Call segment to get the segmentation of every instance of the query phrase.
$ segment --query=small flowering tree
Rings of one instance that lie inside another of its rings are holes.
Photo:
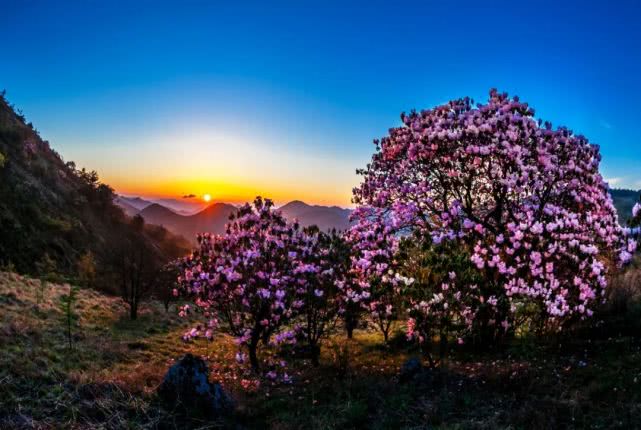
[[[351,290],[346,291],[345,297],[346,303],[358,303],[369,312],[375,325],[382,333],[387,344],[392,325],[398,318],[400,309],[399,302],[399,286],[403,281],[395,271],[396,263],[394,256],[398,248],[398,238],[395,234],[397,226],[388,219],[382,211],[377,211],[369,207],[360,207],[354,212],[353,217],[357,221],[347,234],[353,246],[352,265],[352,276],[355,281]]]
[[[236,359],[240,362],[246,360],[242,348],[247,348],[252,369],[257,372],[260,367],[257,352],[260,343],[295,341],[294,332],[280,330],[284,325],[303,310],[307,269],[300,262],[301,247],[306,246],[297,224],[288,223],[279,212],[273,210],[273,202],[257,197],[252,205],[245,204],[231,217],[224,236],[199,235],[199,250],[183,262],[181,281],[183,293],[194,297],[196,305],[209,320],[206,336],[211,338],[211,330],[217,327],[220,319],[227,324],[231,333],[236,336],[240,350]],[[195,328],[186,337],[198,336],[202,330]]]
[[[328,335],[328,330],[335,322],[339,312],[343,297],[342,290],[348,281],[350,266],[350,253],[345,241],[340,234],[333,231],[328,234],[319,231],[316,226],[305,228],[303,242],[300,248],[300,264],[296,270],[304,275],[304,279],[299,279],[299,295],[304,304],[299,326],[311,351],[311,359],[314,366],[319,364],[321,342]]]
[[[398,258],[402,263],[398,270],[406,277],[411,276],[401,289],[401,295],[404,299],[408,314],[407,327],[408,339],[417,341],[432,368],[437,364],[432,352],[432,339],[439,338],[439,358],[441,362],[447,352],[448,342],[454,337],[460,345],[469,336],[476,313],[484,311],[485,307],[494,308],[496,298],[491,296],[486,299],[479,292],[479,285],[483,283],[483,279],[470,261],[470,256],[464,250],[449,241],[435,246],[429,239],[414,235],[402,240]]]
[[[534,111],[526,104],[492,90],[487,104],[474,106],[468,97],[432,109],[401,116],[403,126],[391,129],[389,135],[376,142],[376,152],[367,168],[359,171],[364,177],[362,184],[354,190],[354,202],[395,222],[398,227],[429,236],[433,244],[452,243],[464,250],[483,281],[478,287],[478,296],[495,303],[490,312],[476,312],[474,325],[486,340],[509,327],[513,309],[524,303],[533,306],[540,319],[549,323],[560,323],[570,318],[591,316],[596,303],[603,299],[609,264],[618,259],[625,261],[629,256],[607,187],[598,170],[600,158],[598,147],[565,128],[553,129],[550,123],[542,124],[534,118]],[[457,284],[456,289],[470,290],[472,286]]]

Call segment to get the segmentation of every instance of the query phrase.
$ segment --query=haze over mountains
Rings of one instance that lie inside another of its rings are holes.
[[[116,199],[116,203],[126,211],[130,209],[136,211],[136,213],[155,203],[159,204],[177,213],[184,215],[192,215],[202,210],[208,206],[207,203],[194,199],[175,199],[171,198],[149,199],[144,199],[140,197],[130,197],[119,195]]]
[[[219,234],[224,232],[224,227],[230,216],[236,209],[234,205],[223,203],[213,203],[204,209],[193,214],[181,213],[172,199],[153,202],[136,197],[130,197],[118,196],[115,201],[130,217],[140,213],[147,223],[159,225],[194,242],[198,233],[207,232]],[[317,225],[321,230],[326,231],[331,229],[344,230],[350,225],[349,218],[351,210],[333,206],[310,205],[300,201],[293,201],[278,208],[288,220],[297,219],[303,227]]]

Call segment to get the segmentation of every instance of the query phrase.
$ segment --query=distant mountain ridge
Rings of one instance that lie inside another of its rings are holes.
[[[163,226],[175,233],[181,235],[194,243],[198,233],[207,232],[218,234],[223,233],[230,214],[237,208],[232,205],[223,203],[215,203],[192,215],[181,213],[160,203],[154,203],[137,197],[131,198],[119,196],[115,201],[128,215],[132,216],[138,213],[149,223]],[[301,226],[306,227],[312,225],[316,225],[323,231],[334,229],[341,231],[350,227],[349,217],[353,210],[334,206],[310,205],[297,199],[278,208],[289,221],[298,220]],[[630,216],[634,203],[639,201],[640,191],[617,189],[611,189],[610,192],[617,210],[621,225],[625,226]],[[131,208],[135,205],[143,207],[142,211]]]
[[[126,210],[126,206],[132,206],[138,211],[142,211],[147,207],[155,203],[159,204],[177,213],[184,215],[192,215],[202,210],[208,205],[203,202],[195,201],[192,199],[174,199],[170,198],[152,199],[144,199],[140,197],[130,197],[119,195],[116,202],[118,204]]]
[[[153,203],[138,213],[143,217],[147,223],[163,226],[169,230],[186,238],[194,244],[197,234],[205,232],[220,234],[224,232],[224,227],[228,220],[230,215],[238,209],[235,206],[223,203],[214,203],[203,210],[193,215],[184,215],[177,213],[166,207],[157,203]]]
[[[204,232],[222,234],[231,214],[238,210],[235,206],[225,203],[213,203],[201,211],[191,215],[182,214],[160,203],[153,203],[139,198],[130,198],[119,196],[115,201],[128,215],[132,216],[138,214],[144,218],[147,223],[163,226],[174,233],[182,236],[195,243],[197,235]],[[352,210],[333,206],[310,205],[300,201],[293,201],[278,208],[289,221],[297,220],[303,228],[315,224],[324,232],[332,229],[341,230],[346,230],[350,226],[349,217]],[[150,203],[144,206],[142,210],[132,211],[134,199],[142,206],[141,202]]]
[[[631,217],[631,214],[634,204],[640,201],[641,190],[619,189],[610,189],[609,191],[618,214],[619,222],[622,226],[626,226],[628,221]]]
[[[341,208],[337,206],[331,206],[309,205],[301,201],[293,201],[279,208],[281,212],[287,219],[292,220],[297,219],[303,227],[313,225],[317,225],[321,231],[327,231],[332,229],[341,230],[346,230],[350,225],[349,217],[352,211],[349,209]]]

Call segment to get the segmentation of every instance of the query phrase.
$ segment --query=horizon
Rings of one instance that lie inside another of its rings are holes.
[[[384,136],[390,127],[400,126],[399,113],[431,108],[449,100],[467,96],[484,103],[491,87],[516,95],[533,106],[539,118],[568,127],[602,148],[601,173],[612,188],[641,189],[641,133],[635,125],[641,115],[640,57],[629,54],[641,49],[641,31],[636,24],[641,4],[623,1],[614,8],[604,1],[585,8],[579,3],[536,2],[536,6],[497,2],[481,7],[469,1],[454,8],[435,3],[408,4],[404,9],[377,2],[375,7],[326,3],[309,13],[310,6],[293,3],[272,7],[250,2],[240,6],[190,3],[179,9],[166,2],[129,4],[120,1],[99,6],[73,1],[62,6],[36,1],[5,5],[0,35],[8,41],[0,74],[0,88],[63,157],[96,172],[120,194],[180,199],[185,194],[211,195],[212,200],[240,204],[260,195],[283,204],[294,199],[317,205],[351,207],[352,190],[361,180],[354,170],[367,166],[374,148],[371,142]],[[500,41],[500,49],[487,49],[489,41]],[[389,31],[379,31],[384,22]]]
[[[151,203],[160,205],[172,210],[172,208],[160,203],[164,200],[170,200],[179,203],[191,204],[194,207],[200,207],[199,212],[210,206],[217,204],[226,204],[238,207],[247,203],[251,203],[254,199],[236,202],[217,200],[213,195],[210,201],[205,201],[201,198],[195,197],[197,198],[188,199],[177,197],[147,196],[136,194],[131,194],[115,193],[119,196],[131,199],[139,198]],[[297,198],[292,198],[294,199],[283,201],[273,201],[275,208],[279,209],[291,203],[298,202],[311,206],[317,206],[336,207],[343,209],[353,210],[355,206],[352,204],[348,206],[336,205],[322,205],[310,202]],[[258,196],[255,197],[269,198],[270,197]]]

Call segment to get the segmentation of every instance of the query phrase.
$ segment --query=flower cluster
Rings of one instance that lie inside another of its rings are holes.
[[[334,231],[327,233],[321,232],[315,225],[304,230],[304,245],[301,250],[299,271],[303,272],[305,282],[301,287],[299,296],[304,303],[302,314],[299,324],[300,330],[310,350],[313,365],[319,365],[320,345],[321,340],[327,336],[329,328],[338,316],[342,306],[345,302],[345,295],[350,291],[351,279],[351,249],[342,235]]]
[[[637,202],[633,207],[632,212],[632,217],[629,222],[629,223],[631,227],[636,229],[637,231],[641,225],[641,203]]]
[[[349,283],[344,280],[350,270],[349,255],[341,252],[339,235],[322,233],[316,228],[301,230],[297,224],[287,222],[281,213],[273,209],[273,202],[258,197],[252,205],[246,204],[231,217],[224,234],[219,236],[204,234],[198,237],[199,249],[183,261],[179,281],[182,290],[176,292],[193,298],[195,306],[209,320],[205,327],[196,327],[185,334],[185,340],[203,336],[210,338],[222,319],[239,344],[238,362],[245,362],[247,357],[243,350],[247,349],[251,366],[256,371],[260,367],[257,352],[259,344],[279,345],[296,343],[302,335],[316,351],[329,323],[337,315],[339,288]],[[182,315],[191,311],[188,305],[181,310]],[[317,355],[312,358],[317,362]]]
[[[281,214],[273,210],[273,202],[257,198],[252,205],[247,204],[240,208],[227,225],[225,234],[218,236],[203,234],[198,239],[200,247],[193,255],[183,261],[182,274],[179,280],[183,294],[193,297],[195,304],[209,320],[223,319],[237,339],[240,348],[247,347],[251,364],[254,369],[259,369],[259,362],[256,354],[259,343],[295,341],[295,337],[289,331],[281,333],[281,327],[301,310],[305,304],[302,298],[307,282],[307,272],[316,269],[301,262],[300,256],[307,244],[297,225],[288,223]],[[244,354],[239,352],[239,360],[243,360]],[[200,334],[197,329],[193,334]]]
[[[353,281],[351,288],[345,291],[343,307],[347,308],[350,304],[358,304],[370,314],[374,322],[383,334],[386,342],[393,322],[398,319],[399,309],[399,287],[410,281],[395,271],[397,263],[394,258],[398,249],[399,240],[398,231],[399,223],[387,216],[386,212],[371,207],[361,206],[352,214],[352,219],[356,221],[347,234],[348,239],[352,245],[352,269],[351,274]]]
[[[433,244],[451,242],[460,244],[469,254],[470,261],[487,282],[500,286],[495,297],[485,299],[513,305],[526,301],[536,303],[549,319],[590,316],[596,303],[603,298],[610,262],[616,259],[627,261],[632,244],[626,243],[605,183],[598,171],[600,156],[598,147],[565,128],[553,129],[550,123],[542,124],[534,118],[534,111],[526,104],[492,89],[488,103],[475,106],[468,97],[428,110],[401,116],[404,126],[392,129],[387,137],[375,142],[377,149],[368,167],[360,172],[364,177],[362,184],[354,190],[354,200],[370,212],[384,213],[389,225],[411,230],[430,237]],[[360,265],[377,264],[366,255]]]

